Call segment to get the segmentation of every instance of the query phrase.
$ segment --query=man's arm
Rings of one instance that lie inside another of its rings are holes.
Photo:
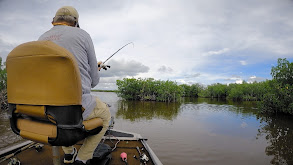
[[[90,71],[89,71],[92,81],[91,87],[93,88],[94,87],[99,83],[100,76],[99,75],[98,69],[96,56],[93,43],[91,38],[92,37],[88,36],[87,52],[88,56],[88,62],[90,67]]]

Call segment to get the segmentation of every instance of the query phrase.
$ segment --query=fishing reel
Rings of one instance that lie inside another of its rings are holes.
[[[140,160],[140,162],[146,164],[149,160],[148,156],[144,153],[141,152],[138,146],[136,148],[139,154]],[[136,156],[133,158],[137,159]],[[143,151],[143,147],[141,150]]]
[[[98,62],[98,67],[102,69],[106,70],[111,67],[109,66],[111,65],[106,65],[103,63],[99,64]]]

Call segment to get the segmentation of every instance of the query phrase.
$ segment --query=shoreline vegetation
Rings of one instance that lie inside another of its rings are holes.
[[[178,85],[177,82],[170,81],[156,80],[153,78],[137,79],[133,78],[125,78],[122,80],[117,80],[116,83],[118,90],[91,90],[94,92],[116,92],[118,96],[126,100],[154,101],[165,102],[177,102],[181,101],[182,97],[196,97],[230,99],[234,101],[257,101],[261,112],[275,114],[280,112],[293,115],[293,63],[290,63],[288,60],[279,58],[277,66],[271,69],[272,80],[267,80],[263,82],[258,82],[250,83],[244,82],[241,84],[231,84],[227,85],[218,83],[205,86],[197,83],[190,85],[184,84]],[[0,107],[3,111],[8,109],[7,96],[7,76],[5,64],[2,64],[2,60],[0,57]]]
[[[201,85],[197,83],[190,85],[185,84],[179,85],[175,82],[167,80],[168,81],[157,80],[150,78],[143,79],[141,78],[136,79],[134,78],[125,78],[122,80],[117,80],[115,84],[119,87],[117,93],[119,97],[128,100],[155,101],[166,102],[175,102],[180,101],[182,97],[192,97],[217,98],[230,99],[234,101],[257,101],[260,111],[264,113],[276,114],[277,113],[284,113],[293,115],[293,64],[286,60],[286,58],[283,59],[279,58],[277,66],[271,69],[272,80],[267,80],[263,82],[258,82],[250,83],[244,82],[241,84],[231,84],[227,85],[218,83],[206,86]]]

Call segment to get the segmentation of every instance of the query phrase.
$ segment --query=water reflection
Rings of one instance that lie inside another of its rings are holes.
[[[293,164],[293,116],[279,114],[275,116],[271,116],[258,113],[257,106],[257,102],[236,102],[227,100],[198,98],[199,99],[186,98],[185,103],[201,104],[203,103],[217,105],[232,105],[232,108],[228,108],[225,110],[233,111],[233,113],[240,114],[243,116],[256,116],[259,120],[260,124],[256,138],[257,139],[265,137],[268,145],[265,147],[264,151],[267,156],[271,157],[270,163],[278,165],[281,164]],[[240,126],[244,128],[247,127],[247,123],[243,122]]]
[[[222,105],[229,106],[231,107],[227,109],[234,112],[232,113],[241,114],[245,116],[249,116],[253,115],[254,116],[258,114],[257,106],[257,102],[253,101],[234,101],[225,99],[213,98],[215,99],[205,98],[184,98],[183,102],[185,103],[183,104],[203,104],[218,105]]]
[[[235,102],[227,100],[216,99],[198,98],[185,98],[179,103],[152,102],[132,101],[118,100],[118,106],[116,116],[116,118],[130,119],[128,120],[133,121],[143,119],[150,120],[154,118],[164,119],[167,120],[171,120],[175,119],[179,112],[185,109],[185,107],[191,104],[193,105],[197,104],[220,105],[225,105],[225,110],[230,104],[230,108],[227,108],[235,113],[245,116],[257,115],[256,104],[256,102]],[[202,106],[190,106],[195,108],[199,108]],[[216,110],[221,110],[221,108],[217,106]]]
[[[133,121],[138,121],[143,119],[148,120],[155,118],[159,119],[172,120],[174,125],[169,128],[179,130],[178,126],[185,125],[179,121],[183,120],[185,124],[190,123],[190,125],[195,132],[192,139],[204,139],[193,145],[203,143],[210,138],[213,140],[207,144],[214,144],[211,142],[219,141],[222,136],[228,138],[233,137],[236,142],[233,146],[238,146],[238,148],[233,151],[236,152],[243,151],[242,156],[247,158],[252,156],[243,154],[246,152],[253,152],[256,154],[255,158],[261,158],[261,152],[269,157],[258,160],[260,164],[266,164],[270,161],[271,164],[293,164],[293,117],[281,115],[275,116],[266,116],[258,114],[257,102],[236,102],[225,100],[198,98],[186,98],[180,103],[165,103],[151,102],[129,101],[119,101],[116,117]],[[221,144],[226,142],[226,140],[213,145],[217,146],[228,147]],[[257,144],[262,148],[254,147],[251,143]],[[204,131],[194,127],[195,125],[204,129]],[[236,161],[240,155],[234,155]],[[164,126],[164,130],[168,130],[168,126]],[[236,143],[238,139],[243,145]],[[206,144],[204,149],[209,149],[208,145]],[[178,136],[177,139],[176,143],[179,143]],[[247,139],[247,141],[243,142],[243,139]],[[191,134],[190,130],[187,134]],[[248,140],[252,138],[256,140]],[[188,141],[186,138],[184,142]]]
[[[173,120],[178,114],[180,110],[180,107],[181,103],[172,103],[156,102],[152,102],[132,101],[128,101],[120,100],[118,103],[118,109],[116,114],[116,118],[120,118],[127,119],[131,121],[135,121],[141,119],[150,120],[154,118],[158,118],[168,120]]]
[[[268,156],[272,156],[271,164],[293,164],[293,131],[292,133],[293,127],[293,118],[292,116],[284,115],[280,115],[276,116],[259,116],[263,124],[259,130],[258,129],[258,133],[257,137],[264,136],[265,136],[266,139],[269,145],[265,148],[265,151]]]

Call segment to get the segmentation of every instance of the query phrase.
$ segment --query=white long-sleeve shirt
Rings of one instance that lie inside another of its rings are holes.
[[[64,47],[74,55],[77,60],[81,76],[82,90],[82,105],[85,110],[83,113],[83,119],[86,119],[95,107],[96,105],[95,96],[91,95],[91,88],[95,87],[99,82],[100,77],[99,75],[96,56],[93,43],[91,38],[89,34],[85,31],[79,28],[63,25],[57,25],[52,28],[39,37],[39,40],[48,40],[52,41],[58,45]]]

